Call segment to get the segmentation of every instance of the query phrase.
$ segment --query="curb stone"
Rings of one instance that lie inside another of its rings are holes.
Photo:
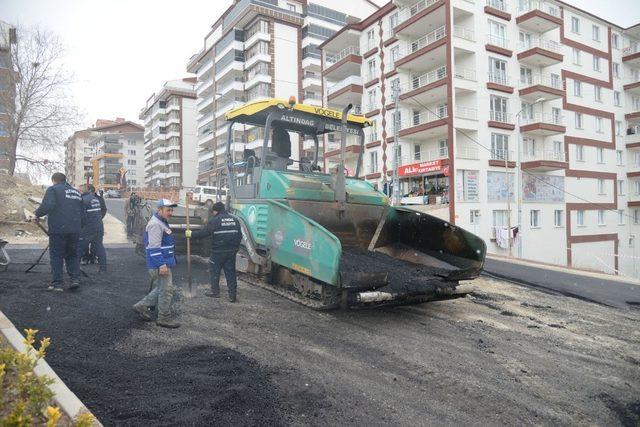
[[[50,378],[54,381],[49,387],[54,394],[54,399],[56,403],[71,419],[75,419],[79,415],[85,413],[91,413],[88,409],[70,389],[64,383],[50,366],[44,358],[38,361],[33,373],[39,376],[46,376]],[[23,343],[24,337],[15,327],[9,319],[0,310],[0,331],[9,343],[16,351],[24,352],[27,346]],[[94,415],[94,426],[101,427],[102,425]]]

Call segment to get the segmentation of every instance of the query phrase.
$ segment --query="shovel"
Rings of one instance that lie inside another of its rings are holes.
[[[192,286],[191,256],[191,238],[186,239],[187,251],[187,267],[188,289],[188,297],[194,297]],[[190,229],[190,212],[189,201],[192,196],[191,192],[187,192],[185,196],[186,220],[186,230],[189,231]]]

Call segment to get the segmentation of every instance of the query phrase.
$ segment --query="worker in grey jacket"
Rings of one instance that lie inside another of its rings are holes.
[[[144,233],[144,242],[146,250],[146,259],[148,271],[152,282],[152,288],[148,295],[133,306],[133,310],[145,321],[151,320],[150,307],[157,307],[156,325],[167,328],[177,328],[181,325],[171,320],[171,307],[176,289],[173,283],[171,268],[176,265],[175,248],[175,242],[168,221],[177,205],[169,200],[163,198],[157,202],[157,211],[149,220]]]

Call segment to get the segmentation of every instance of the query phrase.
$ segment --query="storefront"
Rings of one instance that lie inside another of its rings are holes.
[[[399,167],[398,172],[400,184],[400,192],[403,204],[437,204],[448,203],[449,175],[448,161],[444,159],[417,163],[406,165]]]

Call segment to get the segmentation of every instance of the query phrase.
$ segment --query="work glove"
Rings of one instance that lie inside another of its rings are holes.
[[[185,233],[185,237],[187,238],[191,238],[192,234],[192,231],[190,230],[186,230]]]

